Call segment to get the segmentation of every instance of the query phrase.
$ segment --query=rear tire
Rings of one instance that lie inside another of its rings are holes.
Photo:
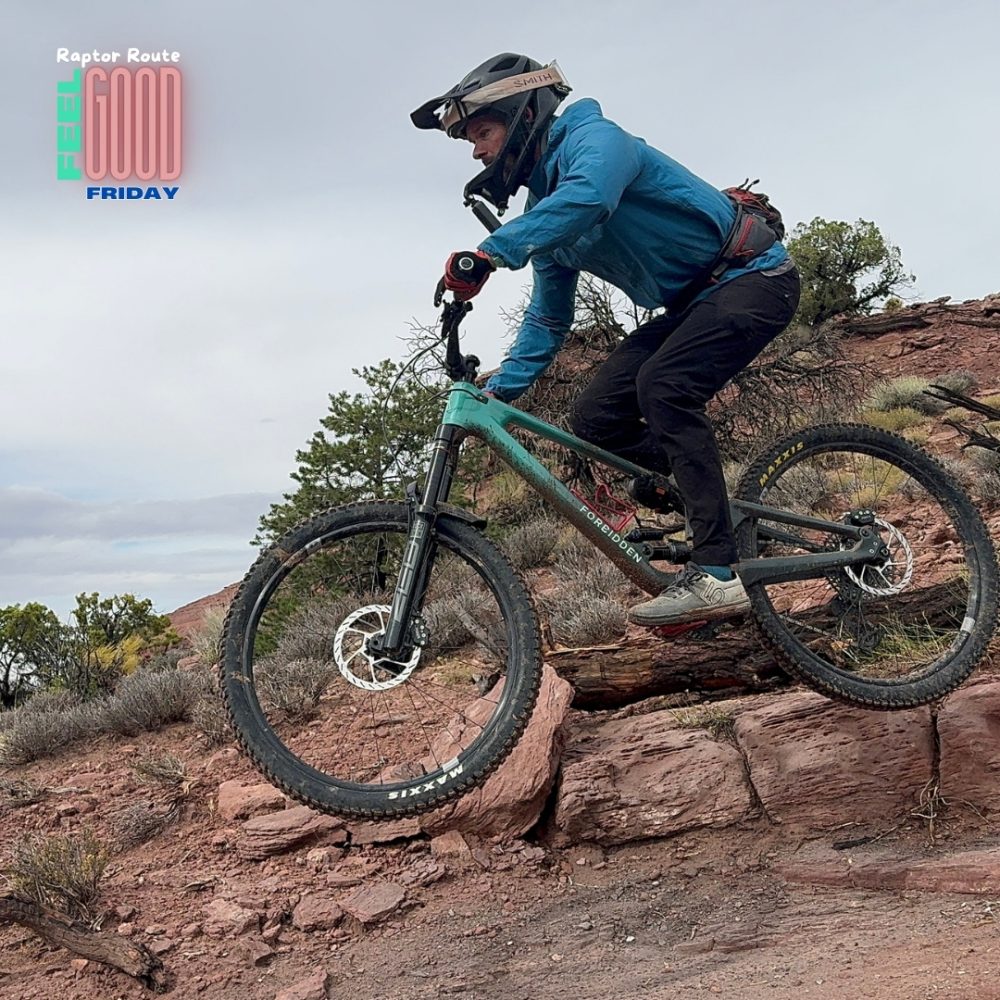
[[[267,779],[299,801],[325,812],[351,817],[380,818],[410,815],[430,810],[480,785],[511,751],[526,726],[540,687],[541,659],[538,622],[528,591],[503,553],[472,526],[443,512],[435,522],[435,549],[421,618],[406,665],[367,657],[364,637],[377,634],[395,588],[395,569],[408,533],[408,506],[401,502],[375,501],[337,507],[294,528],[260,556],[240,586],[226,620],[220,645],[220,676],[224,701],[240,744]],[[305,673],[308,697],[316,696],[312,717],[301,723],[288,720],[289,690]]]
[[[891,553],[878,565],[832,571],[824,578],[774,584],[756,583],[746,587],[758,628],[783,665],[810,686],[828,696],[873,709],[906,709],[936,700],[961,684],[982,660],[997,622],[998,571],[993,543],[982,518],[959,483],[932,457],[900,436],[867,426],[847,424],[807,428],[776,443],[750,466],[737,487],[737,498],[831,520],[873,513],[875,526]],[[751,517],[738,527],[737,538],[741,560],[836,549],[844,543],[837,537]],[[802,545],[766,537],[768,526],[796,534]]]

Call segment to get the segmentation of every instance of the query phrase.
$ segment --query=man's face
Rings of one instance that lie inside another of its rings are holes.
[[[478,118],[466,127],[466,139],[474,144],[473,158],[482,161],[485,166],[492,164],[502,148],[507,137],[507,128],[500,120],[486,118]]]

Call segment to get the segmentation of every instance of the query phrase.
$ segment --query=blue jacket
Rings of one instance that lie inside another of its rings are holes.
[[[578,271],[586,271],[615,285],[645,309],[666,306],[714,261],[735,219],[735,208],[725,195],[667,156],[604,117],[597,101],[587,98],[570,104],[551,126],[548,144],[528,181],[529,194],[524,213],[506,223],[481,243],[479,248],[516,270],[532,262],[534,277],[532,296],[517,336],[500,369],[485,386],[505,402],[517,398],[542,374],[557,354],[572,324]],[[787,259],[786,249],[777,242],[745,267],[727,270],[719,284],[754,270],[773,268]]]

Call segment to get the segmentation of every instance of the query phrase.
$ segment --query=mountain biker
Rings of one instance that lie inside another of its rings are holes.
[[[525,212],[498,228],[473,251],[453,253],[446,261],[444,283],[460,300],[475,296],[495,269],[533,267],[533,291],[519,332],[500,368],[487,382],[484,391],[507,403],[522,395],[553,361],[572,323],[578,273],[585,270],[617,286],[640,306],[667,310],[640,326],[615,348],[575,403],[569,420],[575,435],[660,474],[672,473],[685,504],[693,537],[691,559],[665,592],[629,610],[631,621],[650,626],[731,616],[749,608],[747,593],[732,568],[737,555],[721,461],[706,407],[708,401],[790,323],[799,302],[799,276],[783,245],[758,217],[737,211],[734,201],[677,162],[607,119],[595,99],[574,100],[557,118],[553,114],[570,89],[556,62],[545,66],[523,55],[503,53],[476,67],[448,92],[425,103],[410,116],[418,128],[438,128],[473,143],[473,157],[485,166],[466,186],[466,195],[481,195],[504,212],[510,197],[522,186],[528,189]]]

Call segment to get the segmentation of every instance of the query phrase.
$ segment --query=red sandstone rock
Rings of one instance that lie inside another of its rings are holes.
[[[739,715],[735,724],[736,739],[745,752],[753,785],[770,819],[810,829],[826,829],[850,822],[883,826],[918,802],[920,793],[931,777],[933,760],[933,730],[928,708],[898,712],[875,712],[844,706],[812,692],[798,692],[776,698],[772,703]]]
[[[573,695],[573,688],[548,666],[544,667],[539,698],[525,732],[509,757],[485,783],[459,800],[420,818],[421,828],[432,836],[453,830],[484,836],[519,837],[536,824],[552,788],[559,763],[562,741],[561,728],[569,710]],[[440,760],[447,758],[447,748],[435,748]]]
[[[302,898],[294,910],[292,916],[292,924],[300,930],[307,931],[334,928],[343,919],[344,913],[343,909],[330,898],[319,894],[308,894]]]
[[[573,734],[566,753],[554,816],[556,840],[564,844],[586,840],[608,846],[707,826],[724,826],[750,815],[752,804],[740,754],[730,745],[715,741],[703,730],[677,730],[669,712],[658,713],[597,723],[588,722]]]
[[[959,689],[945,701],[938,714],[938,731],[940,742],[940,793],[947,802],[968,802],[982,811],[1000,811],[1000,684],[994,681]]]
[[[367,885],[363,885],[338,901],[342,910],[364,928],[385,919],[397,910],[405,900],[406,892],[404,888],[392,882],[378,882]]]
[[[327,988],[329,977],[328,973],[323,968],[317,968],[312,975],[277,993],[274,1000],[327,1000],[328,995]]]
[[[880,890],[915,890],[977,894],[995,894],[1000,892],[1000,849],[962,852],[935,858],[905,859],[869,859],[858,861],[842,856],[825,861],[778,864],[774,871],[791,881],[837,887],[841,886]]]
[[[285,809],[286,802],[284,794],[269,783],[246,785],[234,780],[222,782],[218,790],[218,811],[221,817],[228,821],[247,818],[260,814]]]
[[[260,859],[283,852],[323,835],[335,841],[334,835],[340,833],[342,842],[347,839],[339,820],[318,813],[306,806],[300,806],[248,820],[241,828],[238,850],[241,856],[248,859]]]
[[[366,845],[390,843],[396,840],[412,838],[420,835],[421,831],[419,819],[415,816],[401,819],[378,822],[369,822],[357,821],[349,824],[348,831],[352,845]]]
[[[260,926],[261,913],[244,907],[235,902],[221,898],[215,898],[204,907],[203,931],[206,935],[214,937],[223,937],[233,934],[241,934],[251,930],[258,930]]]

